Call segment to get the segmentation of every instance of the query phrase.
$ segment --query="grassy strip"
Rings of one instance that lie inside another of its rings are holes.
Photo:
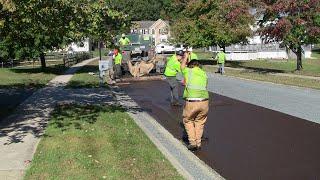
[[[225,65],[226,67],[241,68],[263,73],[273,72],[274,73],[286,73],[299,75],[316,76],[320,77],[320,49],[316,50],[314,50],[312,54],[313,59],[304,59],[303,62],[303,70],[299,71],[296,71],[296,61],[295,59],[287,60],[262,60],[242,61],[227,61]],[[198,54],[199,59],[204,60],[212,60],[213,53],[209,52],[205,52],[200,50],[194,50],[196,51],[194,52]],[[213,61],[213,65],[217,62]]]
[[[104,56],[109,53],[110,49],[102,48],[101,51],[101,55]],[[92,52],[94,57],[99,57],[100,55],[98,47],[97,49],[96,49],[93,51]]]
[[[307,79],[303,78],[291,77],[278,76],[262,72],[253,72],[249,70],[238,70],[226,69],[226,75],[243,78],[248,79],[263,81],[271,82],[279,84],[290,85],[302,87],[304,87],[316,89],[320,89],[320,81],[316,80]],[[204,66],[204,69],[209,72],[214,72],[218,69],[217,68],[212,66]]]
[[[83,67],[78,71],[76,73],[69,82],[67,86],[67,88],[94,88],[99,87],[99,77],[95,75],[90,75],[89,72],[94,72],[92,73],[98,74],[99,68],[98,63],[99,65],[99,61],[97,60],[88,64]]]
[[[288,73],[300,75],[315,76],[320,76],[320,59],[305,59],[307,60],[303,60],[303,70],[299,71],[295,71],[296,69],[296,62],[295,60],[291,60],[285,61],[281,60],[275,61],[277,60],[264,60],[244,61],[230,61],[226,63],[227,68],[228,67],[239,68],[243,68],[256,71],[263,72],[287,73]]]
[[[30,67],[16,68],[0,68],[0,88],[12,88],[16,87],[20,88],[29,87],[35,87],[37,88],[45,86],[47,83],[57,75],[61,75],[65,72],[66,68],[62,66],[50,66],[43,70],[39,67],[35,68]]]
[[[50,121],[45,134],[38,147],[30,168],[27,170],[25,180],[32,179],[183,179],[172,166],[169,162],[146,136],[143,132],[125,112],[120,107],[112,106],[108,107],[94,106],[71,105],[58,107],[54,113]]]

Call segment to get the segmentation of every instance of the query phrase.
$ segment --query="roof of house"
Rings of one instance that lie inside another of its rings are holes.
[[[147,29],[153,25],[156,21],[133,21],[132,23],[136,24],[140,27],[138,28]]]
[[[131,23],[136,24],[137,24],[139,28],[144,29],[148,29],[152,26],[158,21],[161,20],[162,21],[164,20],[158,19],[160,20],[155,21],[134,21]],[[169,25],[169,21],[164,21],[167,25]]]

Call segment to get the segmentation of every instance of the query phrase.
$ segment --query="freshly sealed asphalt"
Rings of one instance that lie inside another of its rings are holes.
[[[316,179],[320,179],[320,125],[316,123],[295,117],[279,112],[216,94],[210,93],[210,108],[204,134],[205,138],[202,149],[195,153],[198,157],[227,179]],[[183,133],[182,116],[182,107],[174,107],[170,106],[169,93],[169,87],[165,81],[147,81],[143,82],[123,83],[120,86],[132,99],[178,139],[182,139]]]

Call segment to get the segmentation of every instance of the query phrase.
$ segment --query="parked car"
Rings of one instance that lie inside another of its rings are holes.
[[[176,50],[175,46],[167,44],[161,43],[162,44],[158,44],[155,48],[155,52],[158,54],[164,53],[168,53],[175,52]]]
[[[176,52],[177,51],[183,50],[187,47],[185,45],[181,44],[176,44],[175,47]]]

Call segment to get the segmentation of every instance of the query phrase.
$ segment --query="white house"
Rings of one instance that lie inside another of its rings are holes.
[[[67,48],[68,51],[79,52],[89,52],[91,48],[91,44],[89,38],[84,39],[83,41],[79,42],[74,42],[70,44]]]

